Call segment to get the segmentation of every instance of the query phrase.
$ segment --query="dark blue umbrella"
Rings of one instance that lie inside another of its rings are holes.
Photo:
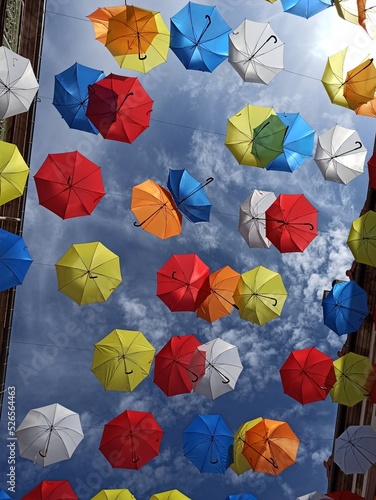
[[[357,283],[353,281],[336,283],[322,302],[324,319],[324,324],[339,335],[343,335],[357,331],[368,314],[367,296],[367,292],[360,287]]]
[[[315,15],[329,7],[333,5],[332,0],[281,0],[283,9],[286,12],[305,18],[309,18]]]
[[[253,494],[249,493],[243,493],[245,494],[240,494],[230,495],[224,500],[257,500],[257,499]]]
[[[233,461],[232,450],[234,437],[220,415],[197,415],[188,427],[184,430],[184,454],[201,472],[218,473],[224,474],[227,469]]]
[[[60,113],[62,117],[71,128],[98,134],[98,131],[87,117],[86,112],[88,101],[88,85],[92,85],[100,80],[105,76],[104,72],[76,63],[58,75],[55,75],[55,82],[53,104]]]
[[[222,62],[228,58],[228,53],[229,47],[228,36],[231,30],[218,11],[215,6],[208,6],[190,2],[171,18],[170,27],[170,47],[187,69],[206,71],[211,72]]]
[[[203,187],[214,181],[212,177],[208,178],[204,184],[200,183],[189,174],[185,169],[179,170],[171,170],[170,168],[167,182],[167,186],[174,199],[177,207],[187,219],[194,223],[199,222],[208,222],[210,218],[210,214],[211,204],[204,191]]]
[[[23,238],[0,228],[0,291],[3,291],[18,285],[22,284],[24,278],[32,262],[31,257],[25,245]]]

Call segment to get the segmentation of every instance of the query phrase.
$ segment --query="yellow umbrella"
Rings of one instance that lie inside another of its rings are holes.
[[[97,40],[105,45],[108,31],[108,22],[110,18],[116,15],[125,10],[128,7],[125,5],[122,6],[115,6],[109,7],[99,8],[95,11],[89,15],[87,17],[92,21],[95,34]]]
[[[250,429],[257,424],[262,421],[262,417],[259,417],[252,420],[246,422],[240,426],[234,437],[233,453],[233,457],[234,461],[230,466],[231,468],[238,476],[251,469],[251,466],[249,462],[242,453],[246,436],[246,432]]]
[[[23,158],[16,145],[4,141],[0,141],[0,206],[18,197],[22,196],[25,187],[29,172],[29,168]]]
[[[151,496],[149,500],[191,500],[191,499],[176,489],[172,489],[174,490],[163,491],[165,492],[156,493]]]
[[[261,266],[259,266],[251,270],[242,274],[241,275],[233,296],[235,304],[239,307],[238,311],[241,318],[256,324],[262,325],[280,316],[287,296],[287,292],[285,288],[280,274]]]
[[[112,293],[122,281],[119,257],[99,242],[89,242],[91,243],[73,244],[63,256],[56,264],[56,268],[58,284],[58,289],[80,305],[90,303],[106,301]]]
[[[370,210],[363,215],[352,222],[352,224],[347,241],[347,243],[353,255],[356,262],[365,264],[376,267],[376,212]]]
[[[148,376],[155,353],[155,349],[144,336],[141,331],[132,331],[115,329],[108,335],[95,344],[91,370],[101,383],[106,390],[110,390],[131,392],[142,380]]]
[[[97,494],[93,497],[92,496],[91,500],[136,500],[136,496],[135,498],[132,493],[127,489],[110,489],[108,490],[102,490]]]

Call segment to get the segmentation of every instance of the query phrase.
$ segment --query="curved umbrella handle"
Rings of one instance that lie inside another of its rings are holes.
[[[47,456],[47,453],[44,454],[44,452],[43,454],[41,450],[39,450],[39,455],[44,458]]]
[[[270,462],[274,468],[278,469],[279,468],[275,459],[271,457],[270,460]]]
[[[195,379],[193,381],[191,378],[191,382],[193,383],[197,382],[199,377],[195,374],[192,372],[190,372],[194,375]]]
[[[226,384],[230,383],[230,379],[226,376],[222,374],[220,375],[226,379],[224,380],[222,380],[223,385],[224,384]]]
[[[142,57],[140,53],[138,53],[138,56],[139,60],[145,60],[147,57],[146,53],[144,56],[143,55]]]
[[[129,371],[125,371],[125,375],[126,373],[128,375],[133,373],[133,370]]]
[[[90,279],[95,279],[99,276],[89,276]]]
[[[142,223],[135,222],[132,224],[136,227],[141,227],[142,225]]]
[[[139,455],[136,459],[132,458],[132,462],[135,463],[137,463],[139,461],[141,457]]]
[[[358,149],[362,148],[363,145],[362,144],[360,141],[355,141],[355,144],[359,145],[355,148],[354,147],[354,151]]]
[[[210,463],[214,464],[218,463],[219,460],[218,459],[212,460],[210,457]]]

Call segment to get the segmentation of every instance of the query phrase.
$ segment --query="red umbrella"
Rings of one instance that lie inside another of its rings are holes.
[[[349,491],[347,491],[341,490],[343,491],[338,491],[330,493],[326,493],[326,496],[333,499],[338,500],[365,500],[364,497],[360,496]]]
[[[265,212],[266,220],[266,237],[278,248],[281,253],[290,252],[302,252],[317,235],[317,216],[318,212],[302,194],[281,194]]]
[[[371,187],[376,190],[376,153],[374,153],[368,161],[368,162],[369,182]]]
[[[111,74],[94,84],[88,86],[89,94],[88,104],[86,114],[89,119],[95,126],[104,138],[130,143],[134,141],[149,125],[153,101],[142,86],[136,77],[127,77],[119,75]]]
[[[77,151],[63,153],[49,154],[40,168],[34,176],[37,191],[40,204],[59,216],[64,219],[82,216],[90,215],[105,194],[100,167],[89,160]]]
[[[190,254],[184,254],[172,255],[168,261],[157,271],[157,295],[167,306],[172,311],[195,311],[210,293],[209,279],[210,269],[195,253]]]
[[[21,498],[21,500],[78,500],[78,498],[74,492],[68,480],[52,480],[48,481],[43,481]]]
[[[314,347],[295,351],[290,354],[280,370],[280,374],[284,392],[302,404],[324,400],[335,383],[336,379],[333,364],[334,360]]]
[[[175,336],[170,339],[155,357],[154,374],[154,383],[159,386],[164,393],[168,396],[187,393],[191,392],[193,388],[191,380],[191,375],[188,369],[191,360],[197,346],[202,345],[195,336],[192,334],[183,336]]]
[[[126,410],[105,425],[99,448],[113,468],[139,469],[152,459],[159,455],[159,451],[164,431],[160,427],[153,415],[149,412],[145,412]]]

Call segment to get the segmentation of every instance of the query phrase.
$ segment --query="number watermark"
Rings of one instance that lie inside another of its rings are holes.
[[[9,386],[7,389],[7,445],[8,458],[7,461],[9,468],[7,474],[7,490],[15,494],[16,490],[16,439],[17,441],[15,430],[16,432],[16,390],[14,386]]]

